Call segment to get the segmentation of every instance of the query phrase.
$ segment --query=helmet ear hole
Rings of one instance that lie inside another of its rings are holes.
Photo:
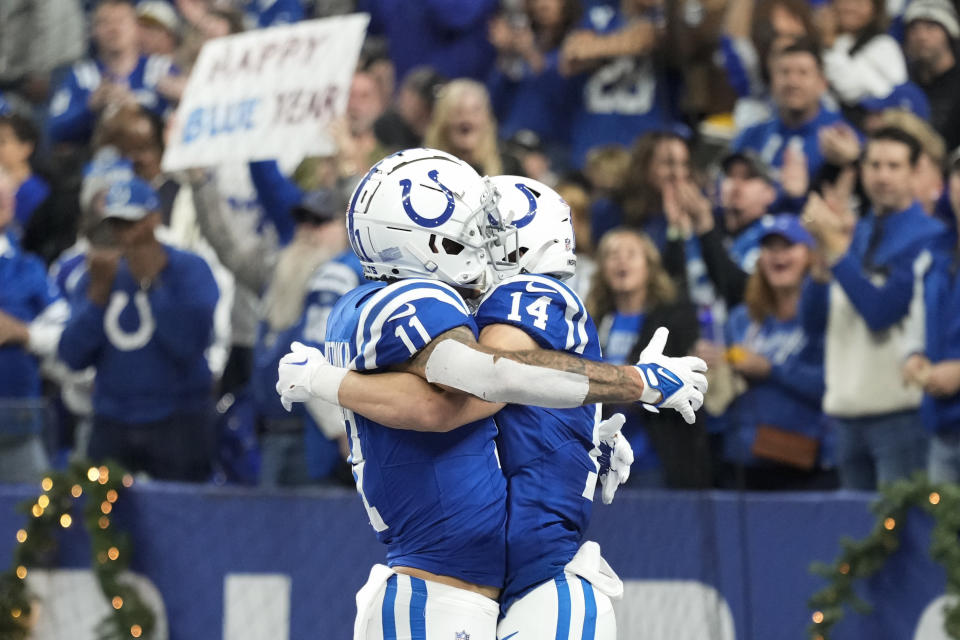
[[[447,255],[459,255],[464,250],[465,246],[458,242],[449,238],[443,238],[441,245]]]

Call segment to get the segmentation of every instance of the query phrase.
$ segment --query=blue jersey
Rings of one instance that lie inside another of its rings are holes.
[[[501,599],[502,610],[506,611],[511,603],[531,588],[558,575],[577,552],[590,519],[598,468],[589,453],[594,446],[594,433],[600,406],[594,405],[568,409],[555,409],[509,404],[495,416],[499,429],[498,448],[508,485],[507,580]],[[574,292],[553,278],[537,275],[520,275],[509,279],[492,290],[481,303],[475,315],[479,329],[492,324],[510,324],[522,329],[544,349],[561,351],[594,360],[601,358],[597,331],[583,304]]]
[[[506,485],[497,460],[495,444],[496,426],[492,417],[466,425],[447,433],[429,433],[391,429],[344,409],[345,424],[350,440],[351,462],[357,487],[379,540],[387,546],[387,563],[391,566],[407,566],[484,585],[502,587],[505,573]],[[476,326],[466,304],[453,288],[435,281],[411,279],[387,285],[375,282],[357,288],[340,298],[327,321],[325,349],[331,363],[363,372],[382,370],[405,362],[442,333],[457,327],[468,327],[476,336]]]
[[[88,100],[104,79],[127,86],[141,106],[163,117],[171,104],[158,90],[158,83],[167,75],[179,73],[168,56],[140,56],[136,66],[127,77],[111,77],[101,61],[89,59],[76,62],[64,76],[62,81],[54,90],[50,101],[47,125],[48,135],[53,142],[68,142],[83,143],[89,140],[99,115],[88,106]]]

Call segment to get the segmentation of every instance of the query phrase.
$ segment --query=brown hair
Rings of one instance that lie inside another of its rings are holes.
[[[818,32],[813,21],[813,15],[809,0],[767,0],[756,3],[754,10],[752,22],[751,39],[757,51],[758,58],[761,62],[761,75],[768,81],[767,62],[772,52],[773,46],[778,34],[773,31],[771,20],[771,16],[775,7],[780,7],[799,20],[803,25],[808,40],[816,40]]]
[[[615,310],[613,293],[605,279],[603,265],[610,251],[610,247],[613,238],[626,235],[636,238],[641,244],[646,261],[647,273],[647,287],[645,301],[645,308],[650,309],[675,301],[677,297],[677,287],[667,272],[663,265],[659,250],[647,234],[636,229],[625,227],[619,227],[609,231],[600,239],[595,257],[597,268],[591,280],[591,285],[586,304],[589,313],[598,321]]]
[[[649,183],[650,170],[656,150],[661,143],[672,141],[679,141],[689,150],[689,143],[681,136],[672,132],[652,132],[639,137],[631,148],[629,164],[617,198],[623,212],[623,222],[628,225],[640,225],[662,210],[662,194]]]
[[[760,323],[769,316],[776,314],[777,309],[775,293],[768,280],[763,276],[761,267],[757,266],[748,279],[744,294],[744,303],[747,309],[749,317],[755,322]],[[810,267],[810,260],[808,256],[807,271]]]
[[[893,127],[904,131],[919,142],[923,153],[929,156],[937,166],[942,166],[945,159],[947,150],[943,137],[926,121],[911,112],[901,109],[891,109],[881,112],[881,127]]]
[[[449,82],[440,90],[434,107],[433,116],[424,137],[424,146],[453,153],[448,134],[448,123],[455,105],[464,97],[470,94],[478,95],[484,104],[487,115],[487,130],[473,158],[461,158],[470,164],[478,167],[478,172],[491,176],[503,174],[502,163],[497,145],[497,125],[493,116],[489,93],[484,85],[474,80],[462,78]]]

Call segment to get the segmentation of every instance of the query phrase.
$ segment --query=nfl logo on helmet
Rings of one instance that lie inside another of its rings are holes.
[[[455,640],[470,640],[470,635],[465,631],[461,631],[463,632],[455,632]]]

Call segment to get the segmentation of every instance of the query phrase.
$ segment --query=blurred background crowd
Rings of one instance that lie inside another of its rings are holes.
[[[607,361],[633,363],[657,326],[671,329],[668,355],[697,354],[710,363],[711,390],[697,423],[621,406],[636,455],[630,486],[758,490],[869,488],[924,469],[938,482],[960,478],[960,292],[957,220],[960,215],[960,24],[954,0],[140,0],[5,0],[0,15],[0,482],[30,481],[75,456],[114,460],[157,479],[287,486],[351,483],[339,415],[320,403],[284,412],[274,391],[277,363],[293,339],[322,344],[325,319],[337,298],[361,282],[357,260],[346,250],[343,216],[352,188],[373,163],[394,150],[422,145],[453,152],[485,175],[522,174],[554,187],[572,207],[579,265],[572,284],[597,321]],[[169,174],[160,169],[167,128],[203,42],[228,34],[356,11],[368,12],[372,19],[350,90],[346,116],[328,127],[339,148],[334,156],[231,164]]]

